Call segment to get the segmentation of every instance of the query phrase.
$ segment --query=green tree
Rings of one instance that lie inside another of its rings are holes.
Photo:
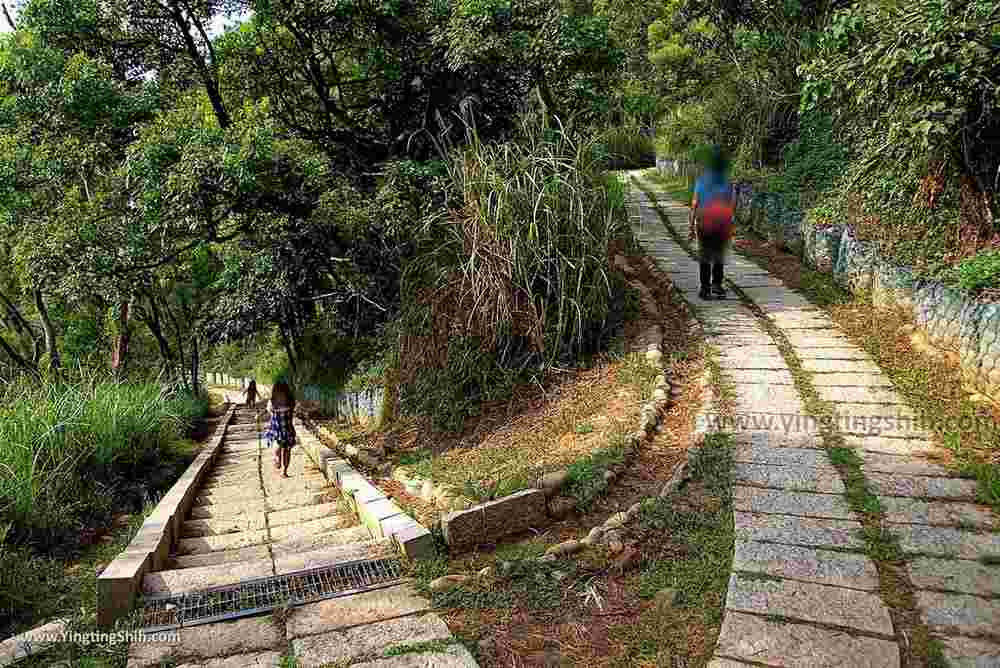
[[[607,112],[602,104],[610,85],[610,78],[625,55],[612,41],[607,17],[595,14],[588,3],[538,0],[462,0],[455,3],[445,28],[438,31],[438,42],[447,45],[449,62],[456,68],[480,63],[495,67],[513,68],[537,93],[548,114],[567,120],[582,113],[584,120],[593,120],[595,113]]]
[[[980,206],[989,228],[995,229],[998,214],[997,195],[1000,165],[1000,85],[1000,6],[985,0],[920,0],[910,3],[855,3],[837,13],[823,39],[821,52],[800,70],[805,79],[804,109],[831,108],[840,124],[849,131],[864,153],[856,181],[870,177],[874,169],[908,165],[926,173],[935,164],[946,165],[974,182],[981,198]]]

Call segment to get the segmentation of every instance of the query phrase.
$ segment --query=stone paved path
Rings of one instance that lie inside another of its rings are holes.
[[[633,187],[638,238],[698,313],[726,378],[735,387],[735,420],[724,425],[709,412],[700,428],[733,433],[737,442],[734,499],[736,540],[724,620],[712,668],[749,666],[828,667],[900,667],[900,642],[908,642],[893,626],[890,611],[879,592],[879,573],[858,533],[862,526],[844,496],[844,483],[824,452],[816,423],[809,419],[783,356],[754,313],[731,292],[730,300],[705,302],[698,299],[698,265],[673,238],[643,192]],[[886,510],[888,525],[905,552],[922,620],[944,644],[944,652],[952,667],[1000,667],[1000,521],[990,508],[974,504],[975,481],[960,479],[926,457],[938,450],[887,378],[861,348],[851,343],[826,314],[763,269],[734,253],[727,267],[727,279],[743,291],[786,336],[821,398],[836,405],[839,431],[863,461],[862,469]],[[687,238],[688,208],[656,196],[675,232]]]
[[[216,460],[190,512],[167,569],[147,575],[143,581],[144,594],[181,594],[273,576],[395,554],[391,540],[376,541],[345,504],[338,503],[337,493],[301,447],[294,448],[287,480],[273,465],[274,450],[260,444],[253,412],[241,407],[230,424]],[[476,662],[463,646],[455,644],[447,626],[406,583],[293,608],[285,616],[273,614],[180,629],[177,642],[134,643],[130,649],[128,668],[170,665],[186,668],[319,668],[329,666],[367,668],[405,668],[430,665],[440,668],[476,668]],[[436,641],[438,649],[385,657],[387,649]],[[303,441],[314,437],[299,423],[296,430]],[[296,663],[282,662],[282,657],[295,655]]]

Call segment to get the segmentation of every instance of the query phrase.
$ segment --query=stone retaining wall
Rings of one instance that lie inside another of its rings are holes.
[[[804,235],[807,240],[805,259],[810,264],[831,272],[839,282],[854,291],[870,291],[877,307],[899,306],[910,312],[932,346],[956,354],[967,385],[994,399],[1000,398],[1000,303],[981,300],[961,290],[947,286],[937,281],[918,278],[910,268],[896,266],[884,260],[871,244],[859,241],[849,227],[835,226],[817,229],[804,224]]]
[[[966,384],[972,389],[1000,401],[1000,302],[981,300],[961,290],[946,286],[938,281],[919,278],[912,269],[895,265],[886,260],[871,243],[859,240],[851,226],[837,224],[820,227],[800,210],[785,205],[776,193],[756,192],[749,184],[737,183],[737,222],[778,246],[797,254],[809,265],[832,276],[839,284],[855,293],[870,293],[876,306],[882,308],[901,307],[910,312],[931,346],[954,355],[959,362]],[[658,157],[658,168],[667,173],[678,174],[680,162]]]

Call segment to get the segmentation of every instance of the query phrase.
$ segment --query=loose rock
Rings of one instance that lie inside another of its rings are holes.
[[[536,484],[538,488],[543,490],[547,496],[551,496],[557,491],[562,488],[568,479],[569,474],[567,469],[546,474],[539,479]]]
[[[564,555],[573,554],[580,551],[581,547],[580,542],[576,540],[568,540],[551,547],[546,550],[546,555]]]
[[[446,592],[469,582],[470,578],[464,575],[447,575],[434,580],[428,585],[432,592]]]
[[[594,527],[589,531],[588,538],[595,541],[600,540],[604,533],[604,529],[601,527]]]

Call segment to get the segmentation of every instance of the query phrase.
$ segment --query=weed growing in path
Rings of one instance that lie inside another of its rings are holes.
[[[788,367],[807,413],[816,419],[829,460],[837,469],[846,489],[845,496],[851,509],[858,514],[863,526],[862,534],[869,557],[875,562],[879,578],[879,592],[888,609],[905,657],[915,665],[944,666],[940,645],[930,635],[928,627],[921,620],[914,587],[910,579],[898,539],[886,528],[884,511],[878,497],[872,490],[862,470],[862,460],[853,450],[845,446],[843,437],[837,429],[835,404],[822,400],[812,382],[812,373],[805,370],[793,347],[781,329],[776,325],[741,291],[737,290],[748,307],[755,312],[762,327],[777,345]]]

